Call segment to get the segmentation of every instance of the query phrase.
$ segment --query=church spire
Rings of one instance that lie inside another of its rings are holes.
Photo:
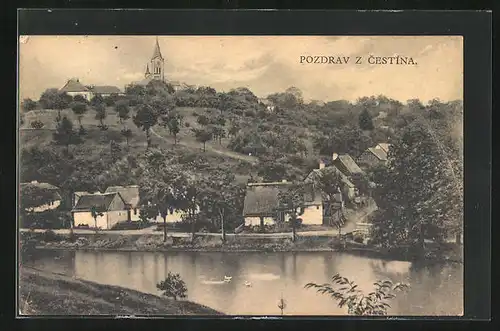
[[[163,60],[162,54],[161,53],[159,44],[158,39],[158,37],[156,37],[156,42],[152,58],[152,60],[158,57],[162,60]]]

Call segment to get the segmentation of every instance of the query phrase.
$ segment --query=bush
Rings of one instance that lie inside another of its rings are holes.
[[[42,240],[43,241],[48,242],[61,241],[62,239],[62,237],[51,230],[47,230],[43,233]]]
[[[35,129],[39,129],[43,128],[44,124],[40,120],[36,120],[31,122],[31,127]]]
[[[355,236],[354,234],[353,240],[358,243],[364,243],[364,239],[362,235],[358,234],[356,234]]]
[[[133,230],[142,229],[150,226],[152,224],[148,222],[134,221],[123,221],[125,222],[120,222],[114,225],[111,229],[112,230]]]
[[[165,280],[157,284],[157,289],[163,292],[162,294],[175,300],[178,298],[182,299],[187,297],[187,289],[186,284],[181,278],[179,274],[174,274],[169,272]]]
[[[255,112],[251,109],[247,109],[249,110],[245,110],[245,113],[244,111],[245,116],[251,117],[255,117]]]

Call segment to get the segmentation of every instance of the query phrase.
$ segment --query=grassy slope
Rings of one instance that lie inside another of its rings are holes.
[[[19,305],[22,314],[31,315],[141,315],[149,314],[154,315],[221,315],[221,313],[207,307],[188,301],[179,301],[114,286],[102,285],[95,283],[76,279],[58,274],[50,273],[30,268],[23,267],[20,271],[20,298]]]
[[[84,144],[76,147],[72,146],[72,149],[77,148],[80,152],[96,154],[109,147],[111,139],[125,146],[125,141],[119,132],[122,128],[115,111],[112,107],[107,107],[107,117],[103,122],[110,127],[107,131],[102,131],[97,127],[98,122],[95,118],[95,112],[90,108],[82,118],[82,124],[87,131]],[[158,125],[153,128],[152,137],[152,142],[163,148],[174,148],[182,152],[202,153],[202,144],[196,141],[190,129],[199,127],[192,112],[213,116],[216,112],[212,111],[211,115],[210,110],[199,108],[181,107],[177,109],[184,117],[184,121],[190,124],[190,128],[182,127],[178,137],[177,146],[174,146],[174,141],[168,130]],[[55,129],[55,122],[57,111],[48,109],[31,111],[24,114],[25,121],[20,130],[20,147],[24,148],[46,146],[52,144],[52,134]],[[226,163],[231,168],[241,163],[257,163],[257,158],[233,152],[226,147],[230,139],[224,138],[221,144],[214,141],[207,143],[205,156],[214,158],[214,164]],[[130,141],[130,154],[136,154],[144,152],[146,145],[146,138],[145,133],[136,127],[130,118],[125,125],[132,130],[133,135]],[[73,122],[75,129],[79,126],[77,117],[70,109],[62,110],[62,116],[66,116]],[[39,120],[44,124],[44,128],[37,130],[31,129],[30,123],[35,120]],[[238,181],[246,182],[247,174],[236,174]]]

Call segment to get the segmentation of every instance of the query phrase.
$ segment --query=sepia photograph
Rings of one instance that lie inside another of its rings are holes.
[[[353,36],[21,35],[18,42],[18,236],[18,316],[80,315],[161,316],[460,316],[464,315],[463,64],[463,36]]]

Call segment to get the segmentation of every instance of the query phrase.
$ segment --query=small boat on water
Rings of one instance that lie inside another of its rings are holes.
[[[224,281],[226,282],[230,282],[232,279],[232,277],[226,276],[224,276]]]
[[[247,287],[252,287],[252,283],[248,281],[245,281],[244,285]]]

